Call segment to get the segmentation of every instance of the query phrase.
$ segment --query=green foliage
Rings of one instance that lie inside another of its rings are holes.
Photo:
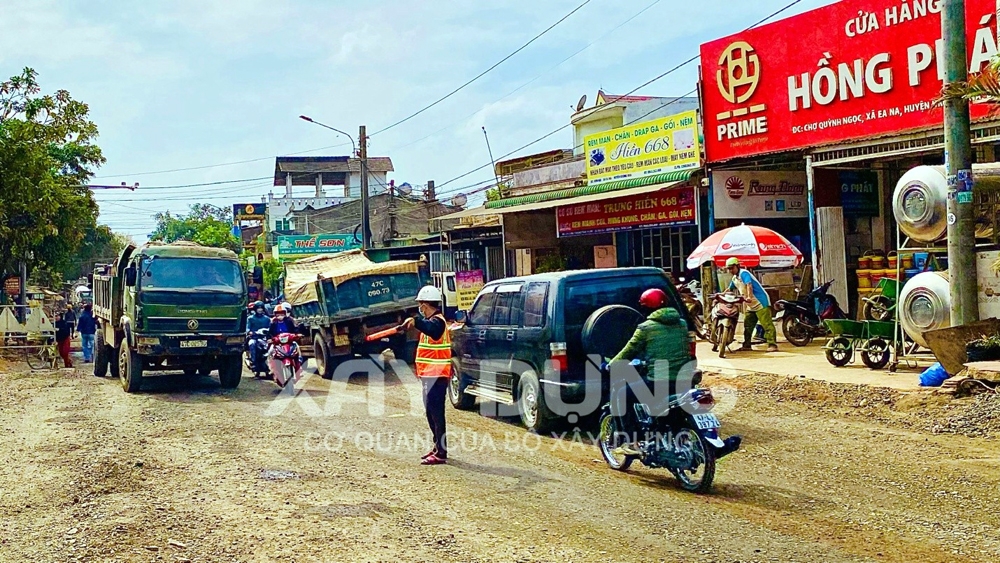
[[[501,199],[500,190],[497,188],[491,188],[486,191],[486,201],[496,201]]]
[[[151,240],[164,242],[187,241],[195,242],[201,245],[229,249],[238,254],[242,252],[242,241],[232,234],[232,221],[231,210],[221,208],[206,204],[194,204],[187,215],[174,216],[169,211],[155,214],[154,216],[157,226],[151,236]]]
[[[537,259],[533,273],[540,273],[559,272],[567,269],[567,262],[560,254],[548,254]]]
[[[279,280],[284,274],[284,268],[280,261],[273,259],[266,259],[260,264],[263,270],[264,284],[265,288],[274,288],[278,285]]]
[[[0,83],[0,245],[4,250],[0,255],[0,272],[15,272],[19,260],[25,260],[35,279],[56,280],[62,273],[73,269],[74,255],[91,229],[95,229],[98,209],[87,184],[95,169],[105,162],[99,147],[92,143],[98,135],[97,127],[89,118],[87,104],[74,100],[66,90],[42,95],[34,69],[26,68],[20,74]]]

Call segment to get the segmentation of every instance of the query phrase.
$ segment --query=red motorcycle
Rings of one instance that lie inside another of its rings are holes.
[[[282,333],[273,339],[268,353],[270,366],[273,379],[282,389],[290,381],[299,379],[303,364],[299,345],[300,335],[291,333]]]

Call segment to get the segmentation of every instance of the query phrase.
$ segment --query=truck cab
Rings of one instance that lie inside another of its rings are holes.
[[[454,320],[458,307],[458,298],[455,272],[432,272],[432,281],[434,286],[441,290],[443,299],[442,310],[447,320]]]
[[[223,387],[233,388],[238,385],[242,372],[241,355],[245,338],[247,290],[238,259],[232,251],[205,247],[192,243],[150,244],[137,248],[130,244],[113,265],[96,267],[94,277],[94,311],[100,323],[96,341],[95,375],[104,376],[108,370],[120,378],[127,393],[139,390],[144,371],[182,371],[188,374],[218,371]]]

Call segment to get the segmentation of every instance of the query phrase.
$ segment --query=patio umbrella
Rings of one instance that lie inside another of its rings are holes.
[[[716,232],[703,241],[687,259],[687,269],[696,269],[702,264],[710,260],[720,267],[724,267],[728,258],[736,256],[745,267],[780,268],[796,266],[802,262],[803,257],[801,252],[783,236],[769,229],[756,226],[741,225]]]

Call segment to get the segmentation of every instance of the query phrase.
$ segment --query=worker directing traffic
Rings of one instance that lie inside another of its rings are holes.
[[[421,334],[418,344],[415,362],[416,374],[422,382],[424,404],[428,422],[433,436],[433,449],[422,457],[422,465],[435,465],[447,463],[445,400],[451,374],[451,343],[445,318],[441,312],[442,295],[440,289],[432,286],[422,287],[416,297],[419,307],[421,318],[409,318],[401,325],[405,329],[416,328]]]

